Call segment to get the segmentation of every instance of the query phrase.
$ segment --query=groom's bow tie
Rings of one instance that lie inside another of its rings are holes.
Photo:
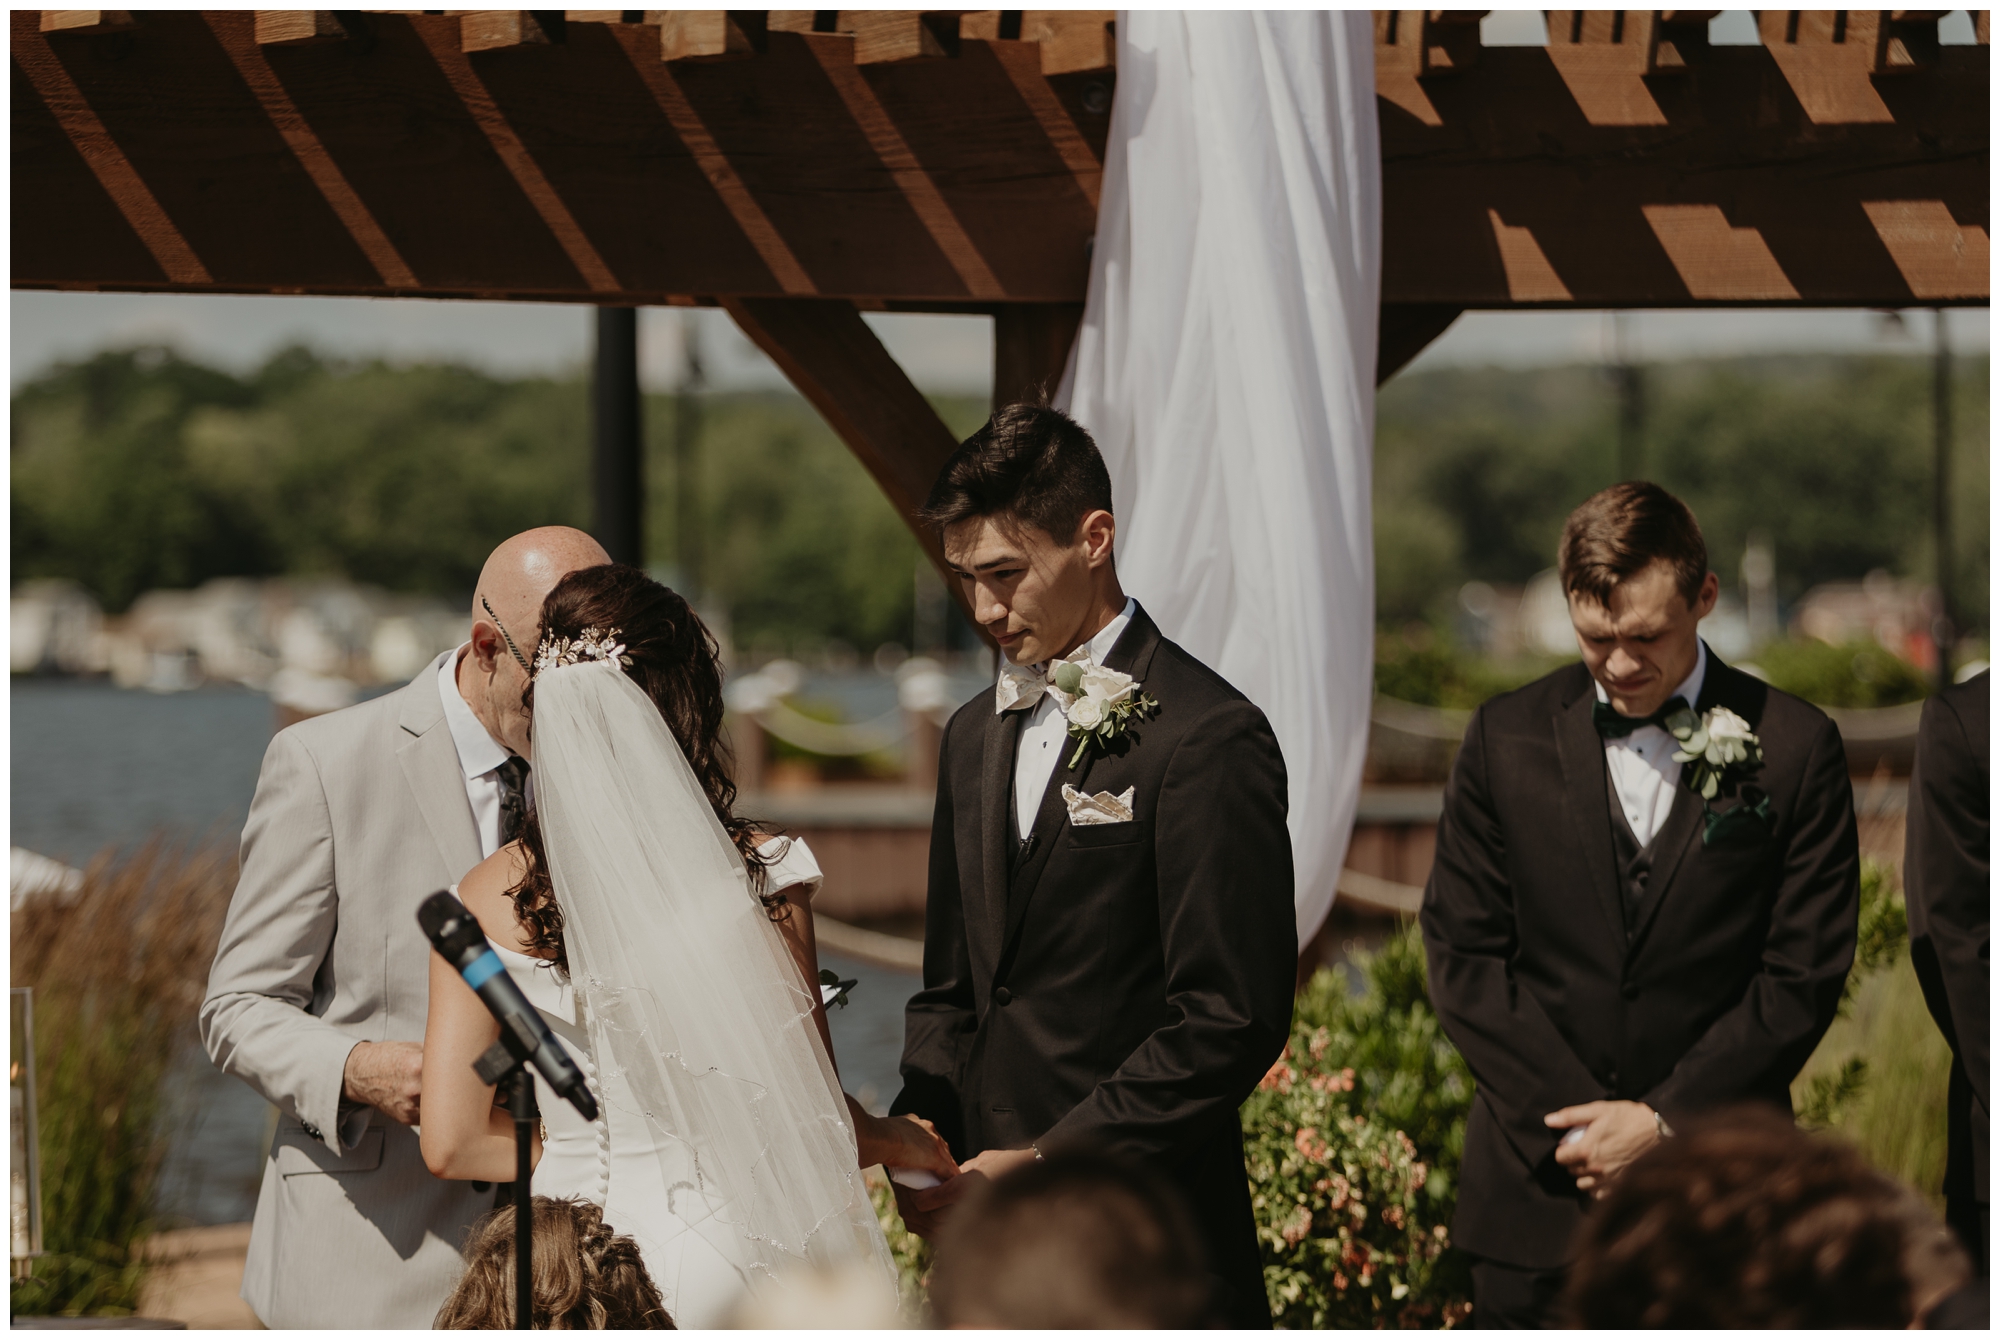
[[[1638,729],[1649,726],[1665,729],[1666,720],[1674,714],[1688,709],[1688,705],[1682,697],[1674,696],[1648,717],[1630,717],[1617,712],[1608,702],[1600,701],[1593,705],[1593,722],[1599,734],[1606,739],[1624,739]]]
[[[1062,694],[1051,678],[1054,668],[1060,661],[1045,662],[1040,666],[1019,666],[1003,657],[996,687],[996,714],[1004,714],[1010,711],[1033,709],[1046,693]],[[1061,660],[1082,664],[1089,663],[1089,653],[1086,645]]]

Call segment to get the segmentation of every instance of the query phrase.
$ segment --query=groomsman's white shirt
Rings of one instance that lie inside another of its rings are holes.
[[[491,856],[501,845],[501,806],[503,790],[497,771],[512,755],[494,740],[463,698],[457,685],[457,667],[470,646],[466,643],[441,666],[439,688],[445,716],[463,773],[465,788],[478,831],[482,856]],[[532,773],[524,789],[525,796],[532,797]]]
[[[1623,739],[1604,740],[1608,769],[1619,803],[1636,839],[1642,847],[1650,842],[1664,825],[1672,808],[1683,765],[1672,757],[1679,743],[1660,726],[1642,726]],[[1668,697],[1679,696],[1691,707],[1697,702],[1705,676],[1707,659],[1706,644],[1698,640],[1698,658],[1691,675]],[[1598,701],[1608,703],[1608,695],[1603,686],[1593,681]]]
[[[1027,720],[1019,729],[1013,796],[1019,833],[1024,838],[1031,834],[1038,811],[1054,770],[1075,747],[1067,735],[1067,723],[1053,694],[1045,694],[1034,708],[1019,714]],[[1094,663],[1101,664],[1131,620],[1137,601],[1129,597],[1122,611],[1087,643],[1088,654]],[[1034,668],[1046,676],[1053,664],[1047,661]]]

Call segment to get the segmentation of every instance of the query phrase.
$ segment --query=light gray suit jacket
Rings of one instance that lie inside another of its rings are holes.
[[[460,1277],[465,1231],[492,1203],[470,1183],[436,1180],[423,1165],[416,1132],[342,1096],[345,1059],[356,1042],[423,1039],[427,1009],[429,947],[414,918],[421,899],[458,881],[483,855],[462,772],[439,695],[440,657],[400,691],[292,726],[272,739],[242,839],[240,872],[199,1020],[209,1057],[278,1106],[280,1116],[255,1215],[242,1295],[268,1327],[425,1328]]]

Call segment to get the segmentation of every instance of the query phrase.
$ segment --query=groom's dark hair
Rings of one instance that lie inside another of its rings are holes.
[[[1112,511],[1111,482],[1103,460],[1088,432],[1065,414],[1043,403],[1021,402],[1000,409],[949,457],[919,515],[940,531],[969,518],[1009,516],[1043,530],[1060,543],[1069,543],[1090,511]]]
[[[1559,574],[1565,595],[1576,595],[1608,607],[1612,589],[1660,560],[1670,565],[1680,594],[1691,608],[1699,598],[1709,568],[1705,542],[1694,514],[1681,500],[1655,483],[1629,480],[1598,492],[1574,510],[1565,524],[1559,548]]]

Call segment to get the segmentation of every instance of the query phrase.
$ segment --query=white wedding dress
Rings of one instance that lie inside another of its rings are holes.
[[[603,1206],[607,1225],[634,1238],[679,1328],[717,1327],[746,1295],[799,1268],[867,1266],[894,1308],[895,1273],[860,1172],[844,1097],[808,1014],[818,986],[805,983],[670,732],[651,701],[615,665],[588,662],[544,670],[537,676],[535,730],[538,807],[573,980],[533,958],[496,948],[503,963],[576,1060],[598,1100],[599,1117],[589,1123],[536,1076],[546,1141],[532,1184],[537,1195],[582,1197]],[[793,842],[769,869],[768,889],[820,882],[818,866],[802,843]]]

